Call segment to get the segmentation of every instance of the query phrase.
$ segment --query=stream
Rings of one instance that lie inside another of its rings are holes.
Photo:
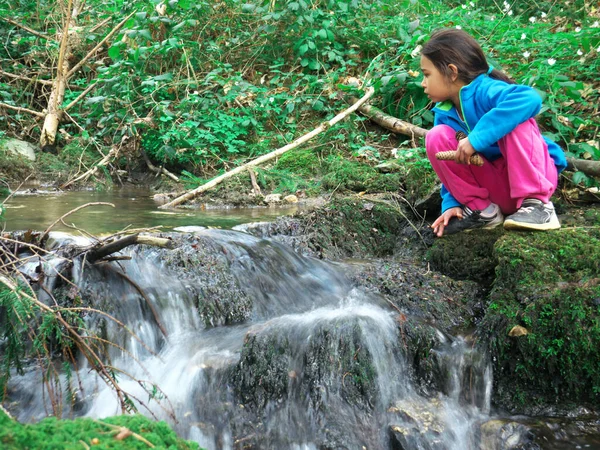
[[[286,212],[264,208],[251,211],[194,211],[165,216],[156,214],[156,206],[138,193],[120,191],[108,197],[91,193],[69,193],[57,195],[17,196],[9,205],[7,229],[42,228],[76,206],[75,202],[110,201],[117,205],[116,210],[77,216],[76,225],[96,233],[114,231],[129,225],[136,227],[169,223],[178,251],[136,245],[121,252],[132,260],[108,263],[104,268],[73,267],[73,277],[83,296],[130,329],[91,313],[85,319],[89,327],[116,344],[107,351],[112,365],[127,374],[118,381],[142,413],[169,422],[180,436],[195,441],[208,450],[253,449],[309,450],[326,449],[467,450],[600,448],[600,443],[593,438],[549,432],[545,446],[528,443],[528,429],[512,419],[496,417],[491,409],[493,377],[489,356],[476,351],[468,336],[453,336],[415,317],[402,318],[427,329],[435,342],[431,352],[438,389],[425,389],[418,379],[397,311],[379,296],[349,282],[348,274],[354,267],[342,262],[329,262],[301,256],[285,245],[235,230],[205,229],[209,226],[228,228],[240,223],[269,219]],[[61,386],[72,386],[74,402],[64,402],[63,417],[82,416],[101,418],[122,413],[117,397],[82,359],[72,378],[61,374]],[[10,384],[11,408],[23,422],[37,421],[49,414],[49,396],[43,393],[40,372],[34,368],[13,377]],[[116,272],[123,272],[144,291],[158,317],[153,315],[144,297]],[[57,248],[73,241],[74,237],[58,231],[51,234]],[[31,261],[21,269],[33,274],[37,261]],[[47,287],[52,290],[57,280],[48,276]],[[158,386],[152,396],[143,388]],[[511,440],[524,446],[510,446]]]

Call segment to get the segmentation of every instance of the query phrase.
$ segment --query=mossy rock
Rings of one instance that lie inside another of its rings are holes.
[[[4,450],[65,450],[86,448],[103,449],[141,450],[150,448],[148,441],[157,449],[184,450],[200,449],[198,444],[178,438],[173,430],[165,422],[156,422],[140,415],[128,416],[117,416],[101,420],[96,420],[88,418],[81,418],[74,420],[59,420],[55,418],[47,418],[36,424],[22,424],[10,418],[0,408],[0,447]],[[120,427],[124,427],[134,434],[119,440]]]
[[[495,252],[498,262],[496,278],[485,316],[477,331],[488,343],[494,356],[496,388],[496,403],[513,410],[536,407],[530,402],[534,397],[540,406],[552,404],[574,402],[600,404],[600,228],[590,227],[543,233],[506,233],[496,243]],[[508,332],[516,326],[522,326],[528,331],[522,336],[510,337]]]
[[[469,280],[479,282],[485,285],[490,285],[494,279],[497,259],[494,249],[496,242],[504,233],[504,229],[500,227],[492,230],[475,230],[442,237],[436,239],[426,255],[433,269],[457,280]]]

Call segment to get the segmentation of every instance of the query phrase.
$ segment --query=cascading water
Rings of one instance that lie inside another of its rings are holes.
[[[408,356],[402,321],[416,320],[390,307],[383,299],[352,285],[344,274],[343,266],[300,256],[283,245],[235,231],[201,230],[174,238],[184,246],[174,258],[169,250],[136,247],[127,252],[132,260],[110,263],[94,269],[74,265],[74,278],[83,293],[99,309],[106,310],[135,334],[136,338],[118,323],[91,315],[86,319],[117,346],[110,348],[110,364],[130,374],[119,378],[122,389],[135,399],[141,412],[169,421],[182,437],[195,440],[208,449],[259,448],[272,449],[447,449],[464,450],[477,448],[477,428],[489,410],[491,387],[491,368],[484,355],[478,354],[466,340],[434,331],[437,344],[432,351],[441,383],[439,392],[421,388]],[[76,403],[64,413],[100,418],[121,413],[117,397],[83,362],[78,371],[81,387]],[[32,421],[47,415],[47,398],[40,391],[40,374],[33,371],[13,378],[11,386],[19,420]],[[142,386],[159,386],[151,398]],[[224,267],[228,273],[216,275]]]

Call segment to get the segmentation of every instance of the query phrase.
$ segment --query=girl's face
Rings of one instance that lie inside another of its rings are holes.
[[[424,91],[431,101],[436,102],[441,102],[449,99],[452,100],[457,97],[460,86],[457,87],[456,80],[450,79],[441,73],[434,65],[430,59],[425,56],[421,56],[421,70],[424,76],[421,86],[424,88]]]

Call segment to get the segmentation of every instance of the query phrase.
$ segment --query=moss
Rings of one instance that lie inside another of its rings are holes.
[[[0,149],[0,178],[10,181],[16,181],[25,179],[31,172],[33,168],[32,162],[22,155],[13,153],[5,149]]]
[[[487,339],[495,357],[498,403],[516,409],[526,392],[528,398],[537,398],[540,404],[563,402],[590,402],[600,406],[600,263],[600,230],[596,228],[578,228],[545,233],[507,233],[498,240],[495,250],[498,260],[497,275],[485,316],[478,333]],[[509,337],[508,333],[516,324],[525,327],[529,334],[519,337]]]
[[[501,227],[493,230],[476,230],[464,233],[460,233],[435,240],[433,245],[427,253],[427,257],[434,269],[455,279],[476,281],[489,286],[494,279],[497,257],[494,252],[494,246],[496,242],[505,232]]]
[[[121,440],[116,439],[119,430],[114,427],[124,427],[151,443],[158,449],[186,450],[199,449],[198,444],[180,439],[176,435],[172,429],[164,422],[155,422],[145,417],[139,415],[131,416],[117,416],[100,421],[87,418],[81,418],[74,420],[59,420],[55,418],[47,418],[36,424],[21,424],[11,419],[0,410],[0,448],[8,450],[60,450],[79,449],[92,446],[96,449],[148,449],[149,445],[133,435]]]
[[[369,165],[355,161],[347,160],[340,157],[332,155],[326,159],[326,168],[327,172],[322,179],[322,184],[323,188],[328,189],[346,190],[358,192],[360,191],[379,192],[395,192],[399,191],[401,184],[400,174],[394,173],[388,173],[384,174],[380,173],[373,167]]]
[[[314,150],[308,149],[302,149],[285,153],[280,157],[274,167],[276,170],[283,171],[288,171],[300,176],[307,177],[314,177],[316,173],[320,170],[321,162],[318,157],[314,152]]]

